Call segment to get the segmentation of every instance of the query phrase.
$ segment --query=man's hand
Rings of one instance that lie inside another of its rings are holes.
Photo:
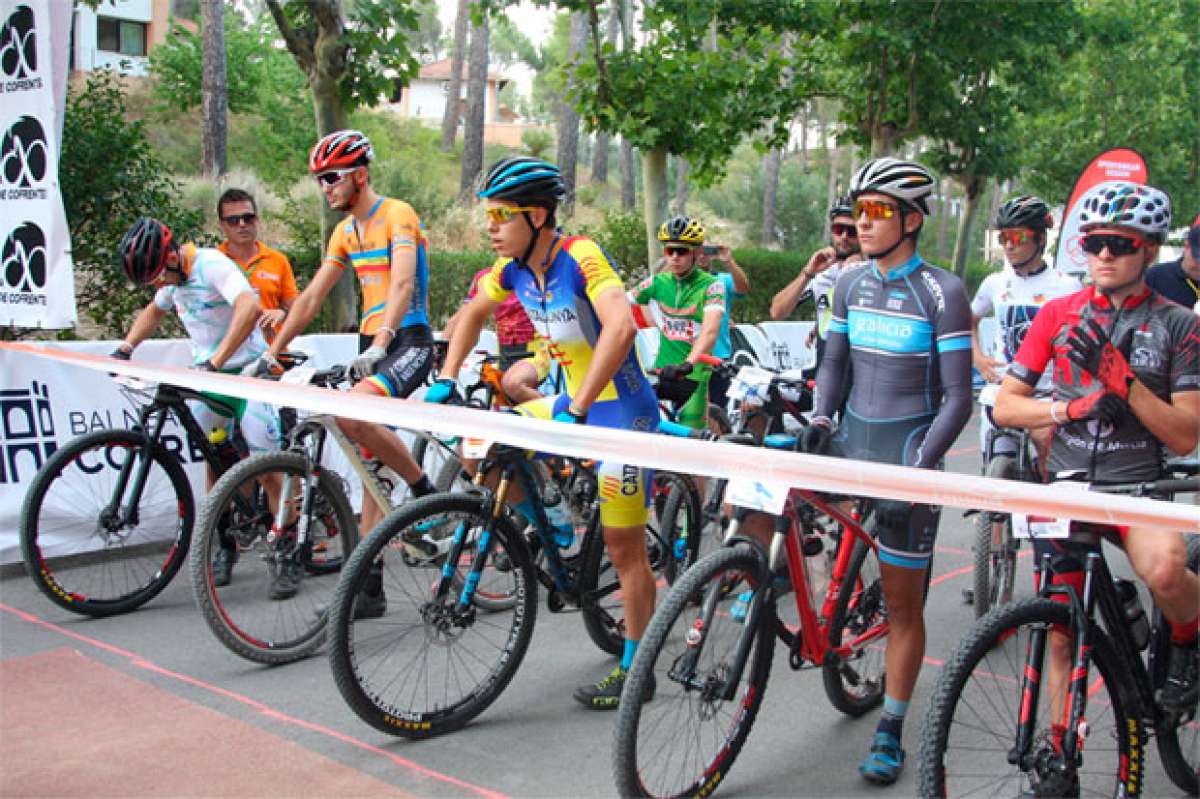
[[[258,326],[265,331],[273,330],[279,326],[285,318],[287,313],[284,309],[278,308],[263,311],[259,319]]]
[[[818,455],[825,455],[829,453],[832,436],[832,423],[825,417],[817,417],[801,431],[798,441],[798,449],[804,453]]]
[[[285,371],[279,361],[269,353],[265,352],[258,358],[246,365],[241,371],[242,376],[261,377],[267,377],[281,374]]]
[[[462,398],[455,380],[447,378],[443,378],[435,381],[425,392],[424,401],[437,404],[462,404]]]
[[[127,361],[131,359],[132,349],[126,349],[122,347],[119,347],[111,353],[109,357]]]
[[[677,382],[693,372],[693,363],[685,361],[678,364],[670,364],[661,368],[659,371],[659,379],[670,382]]]
[[[1087,419],[1093,419],[1115,427],[1131,411],[1126,401],[1113,394],[1102,389],[1080,398],[1073,399],[1066,405],[1066,414],[1069,421],[1079,421]]]
[[[973,360],[974,365],[986,382],[991,383],[1000,383],[1002,375],[1001,371],[1005,365],[1003,362],[985,355]]]
[[[211,361],[206,359],[206,360],[194,365],[193,368],[198,371],[211,372],[218,372],[219,370]]]
[[[350,373],[351,378],[356,381],[361,380],[374,374],[376,365],[385,357],[386,351],[383,347],[376,345],[371,345],[351,362]]]
[[[838,256],[836,250],[831,246],[827,246],[814,252],[804,270],[810,277],[814,277],[832,266],[836,261]]]
[[[1069,333],[1067,341],[1068,350],[1067,356],[1072,362],[1098,379],[1105,390],[1122,400],[1127,400],[1130,386],[1136,378],[1122,351],[1113,345],[1103,327],[1092,319],[1086,319]]]

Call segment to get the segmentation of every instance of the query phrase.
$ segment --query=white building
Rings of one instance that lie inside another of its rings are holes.
[[[110,67],[125,74],[141,76],[148,72],[150,51],[164,41],[168,32],[171,0],[102,0],[95,9],[83,4],[75,4],[72,20],[71,51],[70,64],[72,70],[89,71]]]

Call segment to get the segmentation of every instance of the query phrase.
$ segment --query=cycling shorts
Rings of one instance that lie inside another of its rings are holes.
[[[414,325],[400,329],[389,345],[385,356],[377,363],[375,373],[363,381],[369,384],[382,396],[406,398],[424,384],[433,366],[434,358],[433,338],[431,329],[424,325]],[[374,336],[359,335],[360,353],[372,345]]]
[[[206,435],[217,429],[223,429],[232,437],[232,421],[236,419],[246,442],[252,452],[265,452],[279,449],[282,437],[278,413],[275,407],[267,403],[210,392],[200,392],[204,396],[229,407],[233,412],[232,416],[226,414],[223,409],[214,407],[202,401],[194,400],[187,402],[188,406],[200,428]],[[224,374],[240,374],[240,369],[222,370]]]
[[[917,462],[917,454],[934,416],[928,415],[893,420],[873,421],[860,417],[847,407],[831,445],[831,455],[874,462],[907,465]],[[901,568],[926,569],[931,561],[940,515],[940,506],[914,503],[907,529],[897,530],[876,528],[874,532],[878,543],[880,561]]]
[[[506,372],[515,364],[523,361],[529,364],[536,370],[539,384],[543,382],[549,374],[551,367],[551,360],[545,340],[539,337],[522,344],[500,344],[500,369]]]
[[[646,525],[650,496],[649,486],[654,472],[633,466],[599,461],[596,468],[599,491],[601,524],[606,527],[633,527]],[[590,426],[620,429],[652,431],[657,428],[658,408],[649,392],[643,392],[650,398],[649,402],[624,403],[619,400],[602,401],[594,403],[588,412],[586,424]],[[529,401],[516,407],[516,412],[528,417],[549,420],[566,411],[570,402],[569,394],[563,393]]]

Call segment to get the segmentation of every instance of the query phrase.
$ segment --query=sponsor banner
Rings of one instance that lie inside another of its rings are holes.
[[[0,0],[0,325],[41,328],[71,328],[76,320],[73,274],[68,230],[57,175],[62,113],[56,105],[56,92],[66,75],[54,74],[61,62],[52,54],[67,47],[69,16],[51,12],[49,0]]]
[[[1145,185],[1148,180],[1147,169],[1143,158],[1134,149],[1118,148],[1102,153],[1092,160],[1078,178],[1065,208],[1065,214],[1057,244],[1054,267],[1061,272],[1069,274],[1081,274],[1087,272],[1087,261],[1080,242],[1078,201],[1089,189],[1102,182],[1112,180],[1121,180]]]
[[[329,413],[408,429],[436,431],[446,435],[471,436],[486,428],[490,438],[524,448],[707,476],[733,479],[744,476],[747,452],[741,445],[660,437],[649,443],[646,433],[578,426],[457,407],[451,407],[302,386],[293,386],[245,377],[193,371],[177,367],[129,362],[17,343],[3,343],[0,348],[38,356],[102,372],[112,371],[150,381],[165,382],[323,413]],[[755,450],[755,478],[761,482],[824,491],[958,507],[1069,518],[1105,524],[1124,524],[1193,531],[1200,530],[1200,508],[1183,504],[1095,493],[1082,497],[1047,486],[957,474],[949,481],[943,472],[798,453]]]

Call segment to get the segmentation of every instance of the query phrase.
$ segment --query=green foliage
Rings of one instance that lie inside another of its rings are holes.
[[[151,150],[141,121],[130,121],[120,78],[108,70],[90,72],[85,84],[70,91],[66,105],[59,176],[70,235],[76,274],[78,308],[112,337],[123,335],[136,312],[150,299],[146,291],[130,291],[125,275],[115,263],[115,252],[124,233],[139,216],[150,215],[168,224],[178,241],[196,240],[203,228],[203,214],[181,210],[176,198],[177,188]]]
[[[429,311],[431,323],[439,329],[458,308],[465,297],[475,273],[495,263],[496,257],[492,252],[439,252],[435,250],[429,253]]]
[[[154,93],[162,102],[180,111],[188,111],[199,107],[201,102],[202,36],[175,23],[164,43],[150,53],[150,70],[155,79]],[[227,93],[228,108],[231,113],[253,111],[258,99],[264,63],[274,56],[282,55],[270,47],[258,25],[247,27],[237,13],[227,11],[224,15]]]
[[[795,159],[790,158],[781,164],[776,201],[777,239],[786,250],[816,249],[824,225],[827,195],[826,178],[821,171],[807,170]],[[765,177],[760,158],[753,148],[743,145],[729,165],[727,178],[721,183],[700,192],[699,199],[715,211],[718,216],[742,224],[756,236],[762,227]]]
[[[751,290],[746,297],[733,304],[732,321],[736,323],[757,323],[769,319],[770,303],[775,294],[790,282],[806,264],[812,251],[776,251],[749,248],[733,250],[733,257],[746,273],[751,285]],[[791,319],[813,319],[813,307],[810,303],[799,306]]]
[[[522,143],[529,155],[538,158],[547,158],[554,144],[554,136],[549,130],[538,128],[532,128],[522,132]]]
[[[381,194],[403,200],[412,205],[424,223],[429,224],[442,216],[454,202],[454,195],[447,190],[446,177],[451,165],[439,150],[439,132],[421,125],[417,120],[400,118],[385,112],[361,111],[354,115],[352,122],[371,139],[377,158],[371,169],[371,185]]]
[[[641,216],[616,209],[609,209],[604,212],[603,221],[599,227],[580,226],[577,232],[594,240],[606,251],[616,264],[620,275],[627,285],[648,273],[646,230]]]

